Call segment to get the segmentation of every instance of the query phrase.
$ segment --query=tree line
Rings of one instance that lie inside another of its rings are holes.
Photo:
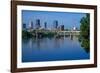
[[[81,44],[81,45],[85,50],[86,52],[90,52],[90,15],[88,14],[86,14],[86,17],[83,17],[80,22],[81,23],[80,28],[80,35],[79,40]]]

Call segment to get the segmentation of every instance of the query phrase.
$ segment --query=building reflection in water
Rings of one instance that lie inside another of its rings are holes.
[[[28,41],[29,42],[25,44],[28,44],[29,46],[29,48],[41,50],[45,49],[49,49],[47,48],[51,49],[54,48],[52,49],[56,48],[55,49],[59,48],[57,49],[62,48],[62,45],[66,43],[69,37],[70,42],[71,41],[78,41],[78,36],[71,35],[69,36],[64,36],[57,38],[51,37],[53,38],[36,38],[26,39],[26,42]],[[88,50],[84,48],[82,49],[86,50],[84,51],[88,53]],[[25,40],[23,41],[25,42]],[[67,39],[67,40],[66,41],[66,39]],[[82,47],[82,46],[81,45],[81,47]]]

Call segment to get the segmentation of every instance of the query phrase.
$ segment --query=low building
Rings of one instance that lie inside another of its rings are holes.
[[[74,26],[72,29],[74,31],[78,30],[76,29],[78,28]]]

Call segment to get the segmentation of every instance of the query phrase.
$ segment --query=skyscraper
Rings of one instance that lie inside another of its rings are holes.
[[[57,29],[58,25],[58,21],[56,20],[55,19],[53,26],[54,24],[54,28]]]
[[[44,23],[44,28],[47,29],[47,22]]]
[[[26,24],[24,23],[23,22],[22,29],[26,29]]]
[[[30,21],[29,24],[29,29],[33,29],[33,21]]]
[[[36,29],[39,29],[41,27],[40,24],[40,19],[37,19],[36,22],[36,26],[35,24]]]
[[[61,25],[61,29],[63,32],[64,28],[64,25]]]

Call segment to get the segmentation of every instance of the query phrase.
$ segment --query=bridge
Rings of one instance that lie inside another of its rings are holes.
[[[62,35],[66,36],[67,35],[80,35],[80,31],[57,31],[57,35]]]

